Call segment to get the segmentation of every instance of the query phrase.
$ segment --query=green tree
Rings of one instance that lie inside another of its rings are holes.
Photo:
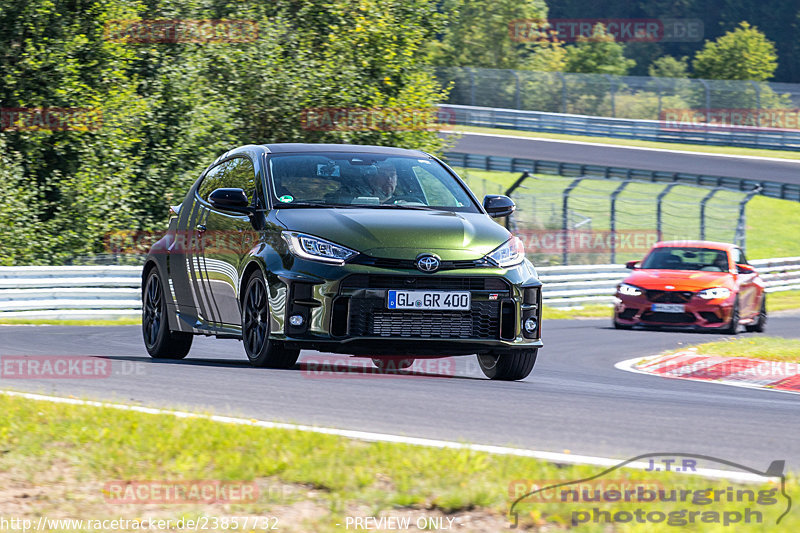
[[[700,78],[709,79],[766,81],[772,77],[777,67],[777,56],[774,43],[766,39],[765,35],[755,27],[751,27],[747,22],[741,22],[738,28],[727,33],[715,41],[706,41],[705,46],[696,54],[693,62],[694,76]]]
[[[544,0],[445,0],[442,9],[448,18],[441,41],[433,41],[430,47],[431,63],[438,66],[447,67],[465,66],[469,67],[503,69],[516,69],[522,66],[526,57],[538,46],[538,42],[520,42],[511,39],[509,25],[515,21],[545,22],[547,15],[547,7]]]
[[[575,45],[567,47],[566,69],[568,72],[619,75],[624,75],[635,65],[635,61],[624,57],[624,46],[620,43],[615,42],[614,37],[605,28],[602,24],[597,24],[593,29],[592,35],[588,37],[579,36]]]
[[[672,78],[685,78],[689,77],[688,70],[688,57],[683,57],[679,59],[668,55],[656,59],[649,67],[648,72],[649,76],[653,77]]]

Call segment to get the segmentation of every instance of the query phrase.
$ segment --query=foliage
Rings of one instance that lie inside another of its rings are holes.
[[[683,57],[679,59],[666,55],[655,60],[649,67],[648,72],[649,76],[654,77],[677,78],[688,78],[688,57]]]
[[[695,77],[710,79],[766,81],[772,77],[777,67],[777,56],[774,44],[766,39],[765,35],[756,28],[751,26],[746,22],[742,22],[736,30],[728,32],[714,42],[707,41],[703,49],[696,54],[693,63]]]
[[[628,59],[624,56],[624,46],[616,42],[614,38],[601,23],[594,27],[591,37],[579,36],[576,45],[568,48],[566,63],[567,72],[624,75],[635,65],[635,61]]]
[[[414,0],[400,3],[389,0],[318,0],[260,3],[188,1],[178,4],[162,0],[79,0],[69,3],[58,0],[11,0],[0,7],[0,100],[6,108],[86,108],[102,117],[102,126],[58,131],[4,128],[0,135],[3,145],[1,181],[0,236],[3,263],[64,262],[75,256],[103,252],[103,236],[115,229],[162,230],[169,203],[175,203],[207,164],[223,152],[240,144],[276,142],[341,142],[406,146],[437,152],[445,145],[432,129],[405,131],[313,131],[302,128],[302,110],[312,107],[385,107],[430,110],[444,95],[425,66],[422,50],[440,24],[433,0]],[[219,19],[252,21],[258,25],[258,38],[250,42],[136,42],[107,36],[107,28],[118,20]],[[25,202],[20,199],[20,191],[27,191]]]

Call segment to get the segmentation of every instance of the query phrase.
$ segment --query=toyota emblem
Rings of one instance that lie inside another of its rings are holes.
[[[431,273],[435,272],[439,269],[440,265],[440,261],[435,257],[431,255],[425,255],[418,258],[416,262],[416,266],[420,271],[425,272]]]

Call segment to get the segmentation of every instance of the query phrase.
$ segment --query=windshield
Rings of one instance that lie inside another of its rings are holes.
[[[654,249],[646,258],[641,265],[641,269],[659,269],[726,272],[730,271],[727,251],[723,250],[683,247],[664,247]]]
[[[427,158],[356,153],[316,153],[308,154],[271,155],[269,162],[272,190],[277,207],[307,207],[311,206],[431,209],[465,212],[480,212],[464,188],[444,167],[434,160]]]

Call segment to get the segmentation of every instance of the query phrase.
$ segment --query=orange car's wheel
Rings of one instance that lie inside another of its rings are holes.
[[[740,317],[739,308],[739,303],[737,298],[734,304],[730,320],[728,324],[722,331],[723,333],[731,335],[735,335],[738,333]]]

